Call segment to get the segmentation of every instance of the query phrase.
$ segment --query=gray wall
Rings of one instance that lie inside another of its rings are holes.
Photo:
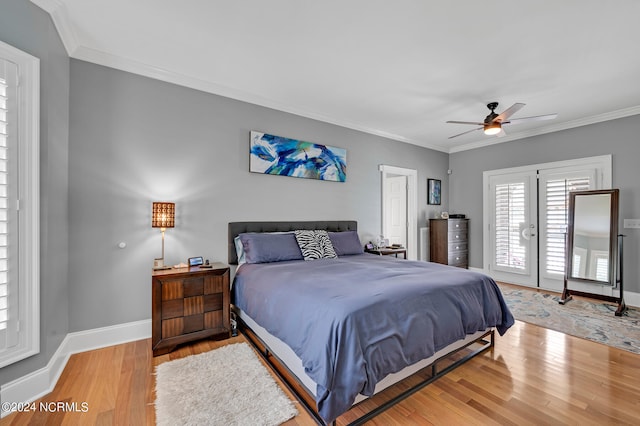
[[[637,260],[640,255],[640,230],[622,228],[624,218],[640,218],[640,146],[638,139],[640,132],[640,115],[624,118],[502,144],[456,153],[450,155],[450,167],[454,173],[450,176],[450,210],[467,213],[471,219],[470,230],[470,266],[479,268],[483,266],[482,253],[483,224],[482,209],[483,194],[482,181],[483,171],[595,156],[611,154],[613,170],[613,188],[620,188],[620,232],[628,236],[624,239],[624,270],[625,290],[640,292],[640,264]]]
[[[166,231],[166,262],[174,264],[196,255],[223,262],[227,260],[227,222],[243,220],[283,220],[358,219],[361,239],[367,239],[379,234],[381,218],[381,177],[377,166],[385,164],[418,170],[419,226],[425,226],[427,215],[447,208],[445,196],[442,206],[426,206],[426,178],[442,178],[442,194],[448,194],[448,154],[385,139],[325,123],[193,90],[81,61],[71,60],[70,99],[70,331],[76,331],[150,318],[150,274],[153,258],[160,256],[161,242],[160,231],[150,227],[151,201],[175,201],[177,210],[176,227]],[[249,173],[249,138],[251,130],[347,148],[347,183],[340,183]],[[119,241],[128,244],[125,249],[117,248]]]
[[[40,318],[41,330],[39,354],[0,370],[0,385],[45,366],[68,332],[68,263],[68,155],[69,91],[69,59],[48,14],[28,1],[20,0],[0,0],[0,40],[26,52],[40,59],[41,86],[40,133],[40,216],[40,242],[41,246],[40,267]]]

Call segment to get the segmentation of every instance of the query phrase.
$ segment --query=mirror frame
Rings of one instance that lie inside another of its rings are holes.
[[[622,316],[626,308],[623,293],[623,268],[622,243],[624,235],[618,235],[619,211],[619,189],[610,189],[608,190],[599,190],[572,192],[569,193],[569,209],[567,234],[565,250],[565,263],[564,286],[563,292],[559,302],[562,306],[571,300],[573,295],[594,298],[611,302],[617,303],[617,308],[615,312],[615,316]],[[610,205],[610,240],[609,263],[609,283],[587,279],[569,277],[572,266],[573,241],[575,210],[575,200],[576,196],[591,195],[611,194]],[[595,283],[601,286],[607,286],[610,284],[612,288],[617,288],[619,292],[619,296],[610,296],[601,294],[582,291],[571,290],[568,285],[569,279],[579,281]]]
[[[594,190],[570,192],[569,197],[567,240],[565,255],[566,268],[565,269],[565,279],[611,286],[615,288],[617,284],[618,235],[619,189],[608,189],[606,190]],[[575,211],[576,197],[591,196],[593,195],[610,195],[609,224],[608,282],[572,276],[573,265],[574,239]]]

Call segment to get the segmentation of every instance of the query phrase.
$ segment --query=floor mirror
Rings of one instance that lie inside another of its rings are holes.
[[[589,297],[617,303],[616,316],[620,316],[626,308],[623,297],[622,266],[622,242],[623,236],[618,234],[619,189],[571,192],[569,196],[568,220],[564,288],[560,304],[564,304],[572,299],[572,295]],[[618,292],[619,296],[613,296],[614,290]]]

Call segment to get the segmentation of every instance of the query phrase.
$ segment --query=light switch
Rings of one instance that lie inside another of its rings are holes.
[[[631,228],[640,229],[640,219],[624,219],[624,228]]]

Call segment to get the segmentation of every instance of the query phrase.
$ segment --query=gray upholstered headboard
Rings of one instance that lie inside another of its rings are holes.
[[[228,258],[229,264],[236,265],[238,262],[234,239],[238,234],[248,232],[284,232],[296,230],[324,230],[336,232],[349,231],[357,231],[357,221],[319,221],[277,222],[269,221],[267,222],[230,222],[228,225]]]

